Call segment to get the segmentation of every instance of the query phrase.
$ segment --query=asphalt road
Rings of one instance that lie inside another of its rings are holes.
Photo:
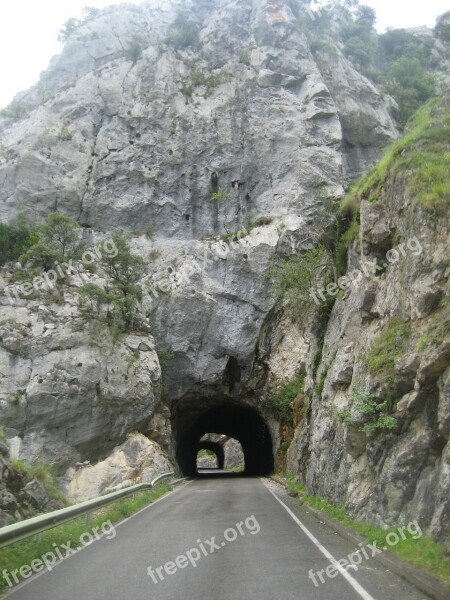
[[[272,483],[267,487],[261,479],[223,477],[199,479],[184,485],[117,526],[115,538],[108,529],[110,539],[103,537],[54,567],[50,573],[46,571],[27,580],[6,595],[13,600],[138,600],[148,599],[165,600],[354,600],[400,600],[425,600],[426,596],[370,558],[364,559],[358,570],[342,568],[343,574],[330,567],[330,561],[343,559],[356,550],[351,545]],[[308,574],[323,570],[321,584],[319,575],[315,575],[317,586]],[[332,578],[326,575],[327,566]]]

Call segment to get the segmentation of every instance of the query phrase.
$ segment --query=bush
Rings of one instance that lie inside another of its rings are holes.
[[[74,132],[68,128],[66,127],[61,128],[61,129],[58,134],[58,139],[62,141],[68,141],[72,140],[74,136]]]
[[[39,266],[47,270],[51,269],[57,261],[80,258],[83,249],[83,245],[80,238],[78,223],[63,213],[57,212],[53,212],[48,215],[46,220],[36,226],[36,233],[39,240],[27,250],[21,258],[25,262],[30,261],[34,266]]]
[[[315,248],[306,251],[301,254],[274,262],[264,275],[272,280],[272,292],[279,298],[285,297],[288,301],[294,305],[301,305],[311,302],[311,298],[310,293],[313,288],[320,286],[324,279],[331,274],[332,270],[328,256],[323,246],[320,245]]]
[[[269,395],[261,399],[260,405],[263,409],[267,409],[275,413],[279,420],[283,422],[289,422],[292,416],[292,404],[299,394],[304,392],[304,384],[306,376],[306,372],[302,368],[296,375],[293,380],[281,388],[278,392]]]
[[[394,429],[397,425],[397,419],[388,414],[388,401],[377,402],[370,393],[359,387],[354,387],[349,399],[349,408],[341,409],[337,414],[344,424],[351,426],[360,425],[360,429],[365,432],[368,436],[372,436],[380,431]]]
[[[37,234],[29,227],[23,214],[19,213],[16,218],[12,220],[9,224],[0,223],[0,266],[9,261],[17,260],[18,258],[38,241]]]
[[[178,49],[184,49],[193,46],[197,46],[200,40],[199,35],[200,28],[197,24],[181,15],[179,15],[175,20],[167,36],[166,41],[168,44]]]
[[[126,58],[134,64],[138,61],[142,54],[143,50],[143,42],[139,37],[135,36],[127,47],[124,52]]]

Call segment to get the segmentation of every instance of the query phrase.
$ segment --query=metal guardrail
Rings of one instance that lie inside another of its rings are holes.
[[[168,472],[162,474],[149,483],[143,483],[134,485],[78,504],[34,517],[2,528],[0,528],[0,548],[8,545],[57,526],[89,512],[96,508],[101,507],[145,489],[151,489],[163,479],[174,476],[174,472]]]

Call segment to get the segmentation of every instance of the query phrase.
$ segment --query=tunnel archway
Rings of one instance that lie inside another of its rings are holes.
[[[215,455],[217,459],[217,468],[224,469],[225,455],[223,447],[220,443],[212,441],[205,440],[201,440],[197,445],[196,456],[200,450],[208,450],[212,451]]]
[[[176,442],[176,459],[184,476],[197,476],[196,460],[198,446],[202,437],[207,433],[221,434],[234,438],[240,442],[244,455],[244,474],[249,475],[267,475],[274,471],[274,461],[272,439],[269,429],[263,418],[255,408],[225,400],[202,399],[197,402],[193,399],[178,402],[173,413],[173,426]]]

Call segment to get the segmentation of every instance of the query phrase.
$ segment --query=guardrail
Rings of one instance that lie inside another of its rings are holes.
[[[4,527],[0,529],[0,548],[8,545],[57,526],[89,512],[96,508],[106,505],[140,491],[147,489],[151,489],[160,481],[166,478],[174,476],[174,472],[167,472],[162,474],[149,483],[143,483],[134,485],[115,492],[110,493],[69,507],[44,514]]]

